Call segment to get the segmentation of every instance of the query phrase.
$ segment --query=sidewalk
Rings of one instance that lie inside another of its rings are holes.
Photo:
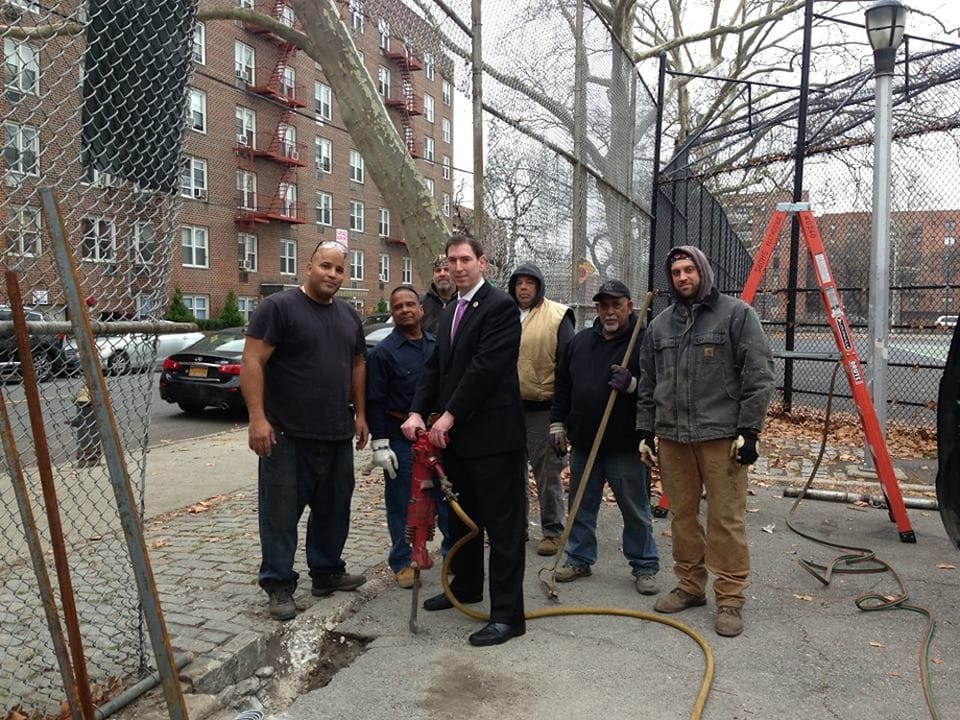
[[[181,673],[191,719],[200,720],[215,713],[224,718],[250,707],[278,713],[283,694],[288,702],[310,689],[301,678],[285,689],[283,677],[327,661],[329,675],[351,660],[331,656],[330,643],[353,644],[332,632],[345,620],[387,592],[405,613],[409,613],[409,593],[398,589],[385,566],[388,539],[382,507],[382,482],[379,472],[364,474],[369,468],[369,450],[356,453],[357,480],[350,535],[343,555],[349,571],[365,573],[369,581],[356,593],[337,593],[325,598],[313,598],[302,578],[295,600],[304,612],[287,624],[269,619],[264,593],[255,585],[259,557],[256,498],[256,459],[247,449],[245,428],[197,440],[155,447],[150,451],[147,467],[148,485],[190,472],[201,482],[235,483],[239,490],[221,494],[183,509],[151,517],[148,488],[146,536],[166,622],[175,651],[189,651],[195,658]],[[783,439],[764,448],[767,454],[750,473],[756,495],[780,499],[779,485],[802,485],[816,457],[819,443]],[[831,447],[814,486],[822,489],[849,485],[859,448]],[[936,459],[917,459],[903,478],[918,496],[931,497]],[[165,717],[162,695],[155,690],[123,712],[120,717]],[[938,534],[935,551],[950,550],[936,513],[925,512],[919,540],[929,552],[932,534]],[[671,583],[668,520],[657,520],[656,533],[665,568],[661,574],[665,591]],[[750,546],[759,567],[774,561],[762,554],[772,549],[769,537],[753,526]],[[896,541],[896,526],[876,520],[878,510],[865,528],[872,538]],[[536,586],[536,568],[548,560],[535,555],[534,544],[539,538],[538,528],[531,528],[527,585]],[[940,571],[945,586],[939,589],[955,609],[955,572],[948,578]],[[615,526],[620,519],[614,506],[603,506],[603,523]],[[617,533],[610,531],[612,547],[602,546],[601,556],[617,556]],[[856,478],[854,483],[876,493],[877,486]],[[306,575],[302,551],[297,558],[297,570]],[[392,618],[395,626],[405,628],[405,617]],[[957,559],[944,554],[940,562],[953,562]],[[822,512],[844,512],[841,505]],[[781,510],[792,500],[778,499]],[[783,560],[781,542],[774,551]],[[758,576],[754,582],[761,586],[766,580]],[[829,505],[807,501],[804,506]],[[902,554],[912,557],[908,545]],[[424,596],[435,590],[426,586]]]

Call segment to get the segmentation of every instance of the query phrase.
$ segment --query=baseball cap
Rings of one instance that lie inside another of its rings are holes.
[[[601,285],[592,299],[595,303],[603,295],[617,298],[621,297],[629,299],[631,298],[630,292],[626,285],[620,281],[616,280],[608,280]]]

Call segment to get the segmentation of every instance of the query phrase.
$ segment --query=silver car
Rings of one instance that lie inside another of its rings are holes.
[[[203,338],[204,334],[200,331],[152,334],[132,333],[114,336],[95,336],[95,342],[102,367],[106,373],[117,375],[144,368],[152,368],[160,363],[168,356],[176,353]],[[68,364],[79,366],[76,340],[69,340],[63,348]]]

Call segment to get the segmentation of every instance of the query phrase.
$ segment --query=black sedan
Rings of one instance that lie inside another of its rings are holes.
[[[187,414],[200,414],[207,406],[225,409],[240,409],[245,407],[240,388],[240,366],[245,337],[243,328],[231,328],[207,333],[205,337],[187,348],[164,359],[159,384],[161,398],[170,403],[175,403]]]

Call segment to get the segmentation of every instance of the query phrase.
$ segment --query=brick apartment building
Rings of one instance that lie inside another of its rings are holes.
[[[189,127],[184,145],[185,164],[181,178],[180,249],[174,252],[170,289],[180,288],[187,305],[199,319],[218,316],[228,291],[233,291],[247,317],[262,296],[296,285],[317,241],[348,237],[348,277],[339,293],[364,313],[372,312],[391,287],[402,282],[424,288],[424,279],[417,276],[403,239],[400,224],[365,171],[363,157],[355,150],[341,120],[337,101],[316,62],[258,25],[218,21],[197,25],[189,103]],[[405,17],[380,18],[365,14],[362,2],[343,3],[344,19],[396,125],[443,214],[450,218],[452,203],[453,111],[452,62],[447,58],[404,43],[404,29],[423,22],[411,12]],[[290,8],[272,0],[236,0],[237,5],[256,9],[294,27],[298,23]]]

